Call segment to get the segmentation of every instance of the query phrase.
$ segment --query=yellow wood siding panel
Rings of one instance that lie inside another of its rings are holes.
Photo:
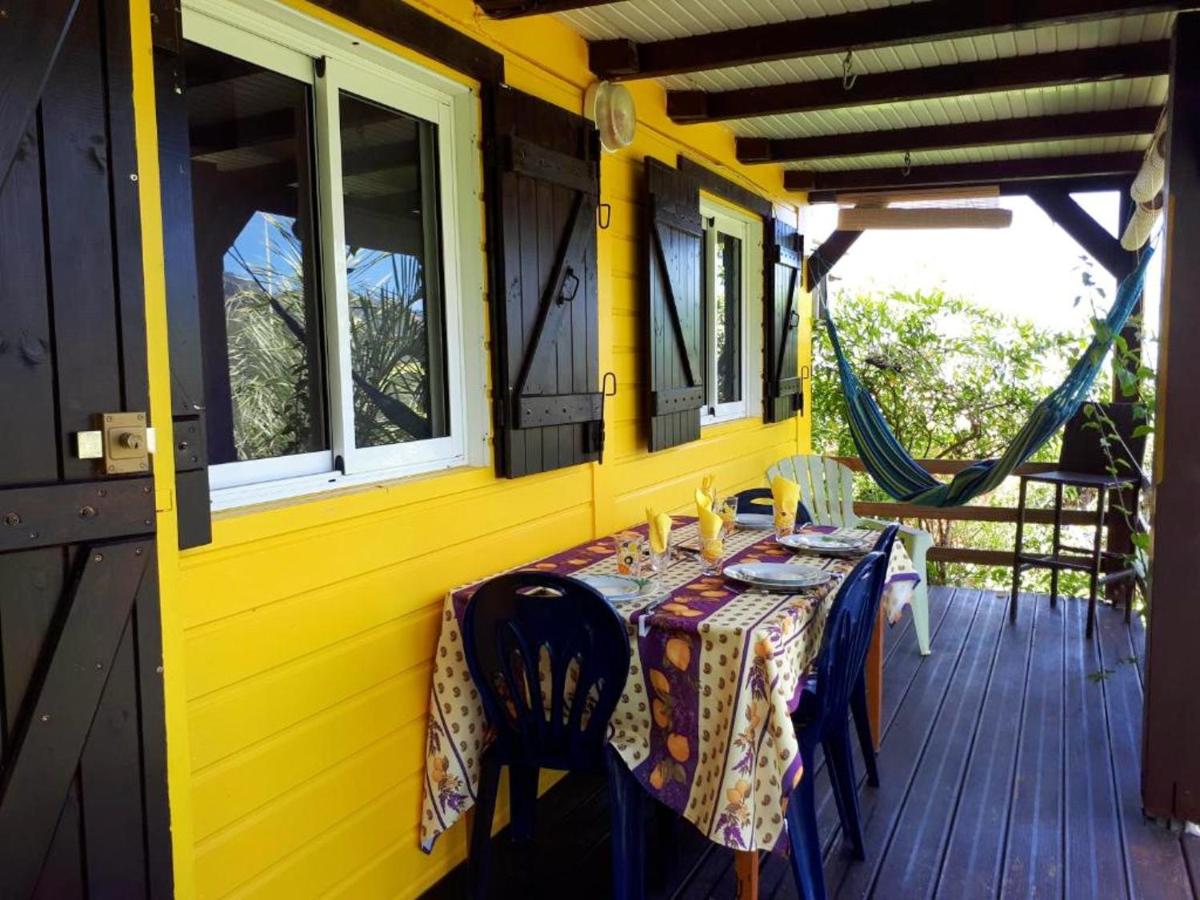
[[[465,828],[451,829],[428,857],[417,846],[425,708],[442,598],[449,588],[640,520],[646,504],[684,512],[699,472],[713,472],[723,491],[761,485],[765,468],[778,457],[807,449],[807,419],[765,426],[755,408],[746,419],[704,429],[701,441],[648,455],[641,426],[641,187],[646,154],[672,163],[681,151],[779,201],[784,214],[795,215],[776,168],[747,169],[736,164],[732,134],[720,125],[679,128],[667,120],[660,86],[633,84],[640,129],[633,147],[602,159],[602,201],[612,204],[612,227],[599,233],[600,368],[617,373],[620,392],[607,403],[608,441],[605,466],[587,465],[512,481],[496,479],[489,468],[460,470],[218,515],[212,545],[179,554],[174,548],[170,459],[159,456],[160,516],[172,795],[178,894],[182,897],[415,897],[465,856]],[[552,17],[497,23],[478,16],[469,0],[409,1],[504,53],[511,85],[575,110],[590,79],[584,42]],[[148,262],[147,287],[155,418],[169,447],[169,381],[163,334],[165,319],[160,262]],[[153,107],[147,80],[150,48],[144,5],[131,0],[137,23],[139,146],[144,168],[153,163]],[[288,4],[411,59],[417,57],[300,0]],[[147,260],[151,260],[161,233],[153,190],[143,195]],[[808,322],[801,336],[802,364],[807,365]]]

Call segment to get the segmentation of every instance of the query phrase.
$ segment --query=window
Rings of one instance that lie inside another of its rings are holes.
[[[463,350],[478,334],[463,318],[463,285],[475,284],[460,248],[481,246],[476,235],[463,234],[460,198],[476,199],[471,168],[457,162],[475,143],[462,106],[467,91],[447,92],[360,59],[357,52],[342,57],[318,37],[263,22],[260,30],[248,24],[256,15],[226,0],[199,0],[185,8],[185,62],[201,348],[204,359],[209,459],[214,507],[227,506],[472,462],[483,436],[467,441],[472,424],[478,432],[478,405],[467,401],[467,381],[483,391],[478,354]]]
[[[761,271],[761,223],[735,214],[732,210],[702,201],[701,208],[705,239],[703,278],[705,321],[705,345],[704,350],[706,402],[702,425],[745,417],[759,393],[757,382],[760,370],[761,340],[761,286],[748,274]]]

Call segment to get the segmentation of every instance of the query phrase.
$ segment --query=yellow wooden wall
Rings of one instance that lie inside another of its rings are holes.
[[[633,85],[640,117],[635,146],[602,160],[602,200],[613,204],[612,228],[599,234],[601,371],[616,371],[621,389],[609,406],[607,461],[506,482],[486,470],[461,470],[216,517],[213,544],[180,554],[175,546],[170,454],[157,457],[170,779],[178,895],[298,898],[328,894],[350,898],[416,896],[465,855],[462,825],[443,836],[431,858],[418,851],[417,831],[429,672],[443,596],[449,587],[617,529],[640,518],[646,504],[684,510],[700,473],[714,472],[723,490],[759,485],[770,461],[808,447],[806,418],[766,427],[758,416],[706,429],[699,442],[650,456],[639,431],[638,208],[643,158],[648,154],[672,163],[681,150],[787,205],[777,168],[738,167],[730,133],[720,126],[675,127],[666,117],[664,92],[651,83]],[[496,24],[477,15],[470,0],[409,0],[505,53],[509,84],[577,111],[589,79],[584,41],[557,21],[545,18]],[[137,102],[154,418],[168,447],[170,417],[149,31],[144,0],[130,0],[134,12]],[[306,13],[339,21],[301,0],[287,0]],[[414,55],[363,31],[358,34],[404,55]],[[805,366],[809,341],[806,321],[800,342]]]

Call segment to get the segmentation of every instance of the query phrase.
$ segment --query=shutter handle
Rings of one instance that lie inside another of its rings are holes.
[[[580,280],[571,267],[567,267],[559,293],[557,301],[560,305],[564,303],[573,301],[577,293],[580,284]]]
[[[598,204],[597,211],[597,222],[599,229],[606,230],[610,227],[612,214],[612,204],[605,202]]]
[[[798,327],[800,323],[800,315],[794,308],[790,313],[788,325],[789,329]]]

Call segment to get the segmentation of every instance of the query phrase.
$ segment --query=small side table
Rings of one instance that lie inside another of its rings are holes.
[[[1102,574],[1103,564],[1108,560],[1119,559],[1121,555],[1102,550],[1106,498],[1111,490],[1135,488],[1141,483],[1139,477],[1089,474],[1080,472],[1056,470],[1042,473],[1020,476],[1019,497],[1010,607],[1010,621],[1015,621],[1021,574],[1025,569],[1051,569],[1051,605],[1056,607],[1058,590],[1058,573],[1063,570],[1088,571],[1090,575],[1086,636],[1090,638],[1094,632],[1097,592],[1100,586],[1135,577],[1135,569],[1128,567]],[[1030,481],[1055,485],[1052,553],[1048,554],[1028,554],[1023,549],[1027,486]],[[1097,489],[1097,500],[1093,522],[1094,535],[1091,549],[1066,546],[1061,541],[1063,490],[1066,486]],[[1131,615],[1132,591],[1129,591],[1125,606],[1125,616],[1127,623]]]

